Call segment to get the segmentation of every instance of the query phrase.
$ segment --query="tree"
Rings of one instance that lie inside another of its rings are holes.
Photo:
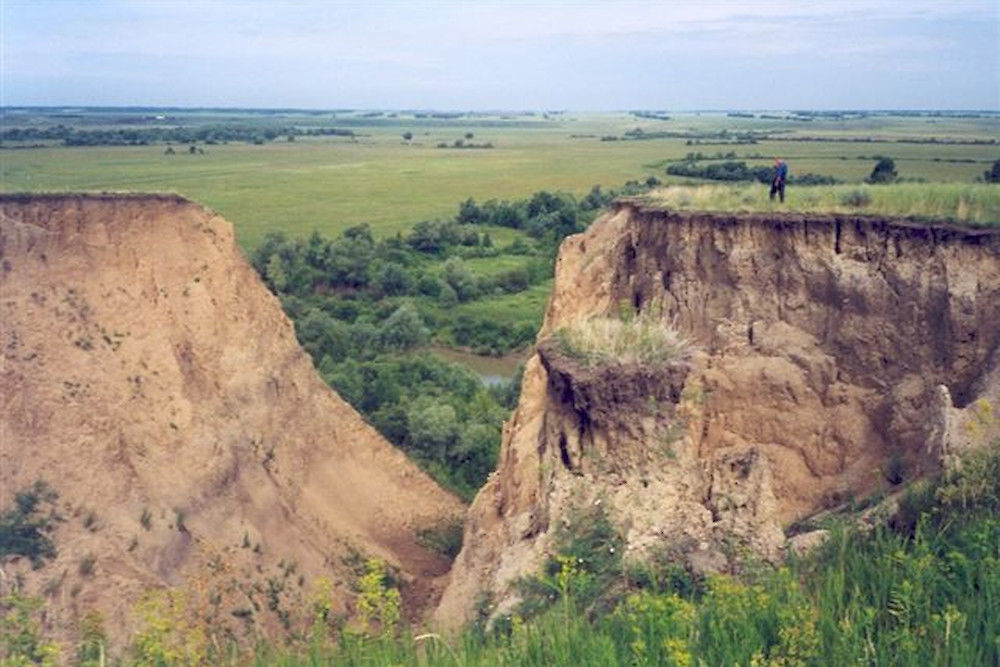
[[[342,362],[352,351],[352,332],[350,326],[332,317],[318,308],[311,308],[304,316],[296,320],[295,325],[297,334],[305,350],[311,354],[314,360],[321,362],[327,356],[334,362]],[[328,365],[323,371],[331,371]]]
[[[984,172],[984,180],[989,183],[1000,183],[1000,159],[997,159],[993,164],[991,169]]]
[[[451,257],[444,264],[442,277],[454,290],[457,296],[460,301],[466,301],[477,296],[477,282],[473,273],[466,267],[464,262],[459,257]]]
[[[404,141],[409,142],[412,140],[413,136],[412,132],[408,131],[407,131],[402,134],[402,139],[403,137]]]
[[[265,278],[276,292],[281,292],[285,290],[288,284],[288,277],[285,265],[280,254],[272,254],[266,265],[265,274]]]
[[[896,180],[897,176],[893,159],[886,157],[882,157],[876,164],[868,179],[868,183],[890,183]]]
[[[454,408],[450,404],[431,401],[427,396],[422,400],[415,401],[408,414],[409,434],[415,449],[431,460],[444,461],[458,435],[459,425]]]
[[[456,291],[447,283],[442,281],[438,295],[438,300],[441,306],[445,308],[451,308],[458,304],[458,297]]]
[[[388,296],[392,296],[405,294],[411,291],[413,283],[413,278],[402,265],[395,263],[387,263],[380,268],[376,273],[375,281],[382,294]]]
[[[469,198],[459,204],[459,211],[456,219],[458,223],[469,224],[476,224],[485,222],[485,216],[483,210],[478,206],[473,198]]]
[[[399,350],[403,350],[417,346],[426,342],[429,334],[419,313],[414,306],[408,303],[404,303],[391,314],[384,322],[380,334],[380,341],[387,348]]]
[[[466,139],[470,140],[474,138],[474,133],[470,132],[468,132],[464,135]]]

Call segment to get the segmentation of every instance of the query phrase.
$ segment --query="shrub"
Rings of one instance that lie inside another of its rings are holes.
[[[80,641],[77,651],[78,664],[82,666],[102,665],[106,664],[105,655],[105,648],[107,641],[107,636],[104,626],[103,616],[98,611],[92,611],[85,614],[80,623]]]
[[[59,495],[49,484],[42,480],[37,480],[32,486],[15,494],[13,507],[0,515],[0,559],[10,556],[24,556],[30,559],[33,567],[40,567],[45,559],[53,558],[58,554],[50,535],[56,522],[61,520],[55,509],[55,503]]]
[[[414,306],[408,303],[404,303],[391,314],[383,323],[379,338],[382,345],[388,349],[403,350],[425,343],[429,334],[419,313]]]
[[[840,198],[840,201],[843,205],[860,208],[868,206],[871,202],[871,194],[866,190],[859,188],[843,193]]]
[[[525,617],[535,616],[543,612],[559,599],[568,605],[573,604],[593,618],[613,608],[622,593],[621,588],[611,585],[622,577],[622,558],[625,540],[612,521],[600,499],[574,507],[569,513],[567,522],[560,525],[554,535],[555,554],[550,558],[541,575],[522,579],[519,584],[522,601],[518,612]]]
[[[691,652],[697,635],[696,624],[696,606],[674,594],[658,595],[643,591],[628,596],[609,618],[608,628],[627,645],[634,664],[693,665]]]
[[[463,541],[463,523],[461,517],[454,517],[442,521],[434,525],[417,530],[418,542],[425,547],[453,559],[461,549]]]
[[[1000,439],[986,447],[970,452],[964,456],[959,467],[947,473],[943,481],[936,491],[937,498],[944,507],[965,509],[974,506],[996,509],[1000,507]]]
[[[357,602],[357,613],[359,621],[365,631],[373,635],[380,634],[387,635],[395,631],[400,619],[400,594],[398,589],[392,586],[392,581],[387,571],[385,562],[377,558],[372,558],[365,562],[365,573],[359,580],[359,592]]]
[[[989,170],[984,171],[983,179],[988,183],[1000,183],[1000,159],[997,159]]]
[[[869,177],[867,182],[874,183],[890,183],[896,180],[898,175],[896,171],[894,161],[890,158],[884,157],[879,159]]]
[[[93,574],[96,563],[96,558],[92,553],[88,553],[79,561],[79,573],[83,576],[89,576]]]
[[[59,650],[55,644],[45,642],[42,635],[39,616],[43,615],[44,602],[41,598],[25,597],[16,592],[0,598],[0,665],[52,665],[59,664]]]
[[[131,651],[135,664],[148,665],[189,664],[206,664],[209,645],[206,633],[186,594],[181,591],[168,589],[150,591],[135,605],[134,612],[140,623],[140,630],[132,638]]]

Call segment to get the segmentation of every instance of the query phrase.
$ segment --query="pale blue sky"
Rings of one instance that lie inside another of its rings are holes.
[[[852,0],[597,2],[568,1],[498,2],[341,2],[238,0],[1,0],[0,104],[9,105],[137,105],[350,108],[516,109],[903,108],[1000,109],[1000,0]]]

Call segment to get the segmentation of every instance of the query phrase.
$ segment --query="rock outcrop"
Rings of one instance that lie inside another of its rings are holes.
[[[332,611],[346,611],[360,558],[378,556],[397,569],[411,613],[436,602],[436,577],[447,571],[448,561],[418,545],[415,532],[460,513],[462,505],[392,447],[318,377],[280,306],[238,251],[229,222],[176,196],[0,196],[0,401],[0,504],[9,509],[13,494],[41,478],[58,491],[57,559],[34,571],[24,559],[3,565],[5,584],[22,579],[24,593],[46,596],[46,631],[71,638],[82,615],[100,610],[114,639],[131,635],[140,621],[130,611],[147,590],[175,586],[189,592],[189,603],[234,636],[280,633],[282,625],[302,623],[320,577],[333,582]]]
[[[833,215],[732,215],[670,212],[624,202],[582,234],[568,238],[560,250],[554,287],[535,356],[527,363],[519,405],[505,429],[498,469],[473,502],[460,554],[436,617],[446,624],[468,619],[483,593],[509,608],[513,580],[538,568],[551,547],[553,529],[566,521],[574,504],[603,502],[626,536],[630,558],[661,548],[686,558],[693,571],[726,568],[729,555],[745,547],[765,558],[778,558],[786,547],[782,528],[797,518],[937,469],[942,454],[964,445],[968,422],[1000,389],[1000,231]],[[658,378],[645,369],[610,367],[599,373],[572,367],[547,340],[560,328],[589,317],[614,315],[623,310],[660,314],[698,347],[689,369],[664,369]]]

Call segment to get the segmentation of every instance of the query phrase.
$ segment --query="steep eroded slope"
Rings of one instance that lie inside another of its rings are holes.
[[[58,559],[36,572],[23,560],[5,566],[5,578],[24,577],[27,593],[46,595],[48,631],[71,637],[82,614],[100,609],[115,637],[127,636],[136,627],[131,606],[148,589],[174,585],[194,591],[193,603],[234,634],[276,631],[281,623],[299,623],[319,576],[334,581],[333,610],[347,608],[358,557],[380,556],[399,569],[412,611],[434,602],[435,578],[446,570],[447,562],[416,544],[415,531],[461,512],[461,506],[382,438],[322,382],[296,341],[292,324],[237,249],[228,222],[176,196],[0,196],[0,323],[3,355],[0,364],[0,501],[8,508],[13,493],[42,478],[59,492]]]
[[[474,501],[462,548],[437,615],[445,623],[469,618],[476,600],[486,593],[508,606],[511,581],[538,568],[551,544],[553,528],[569,521],[574,505],[603,502],[626,536],[631,557],[655,549],[685,555],[692,569],[726,568],[727,555],[744,546],[767,558],[779,558],[784,546],[782,527],[797,518],[934,470],[944,452],[962,446],[968,430],[955,427],[972,401],[997,392],[1000,331],[1000,232],[844,216],[679,214],[622,203],[583,234],[568,238],[560,250],[554,288],[537,349],[525,372],[520,403],[505,431],[498,470]],[[623,311],[660,314],[698,346],[691,368],[663,368],[672,381],[650,382],[647,369],[621,367],[598,374],[575,367],[552,342],[553,331],[589,317],[615,315]]]

